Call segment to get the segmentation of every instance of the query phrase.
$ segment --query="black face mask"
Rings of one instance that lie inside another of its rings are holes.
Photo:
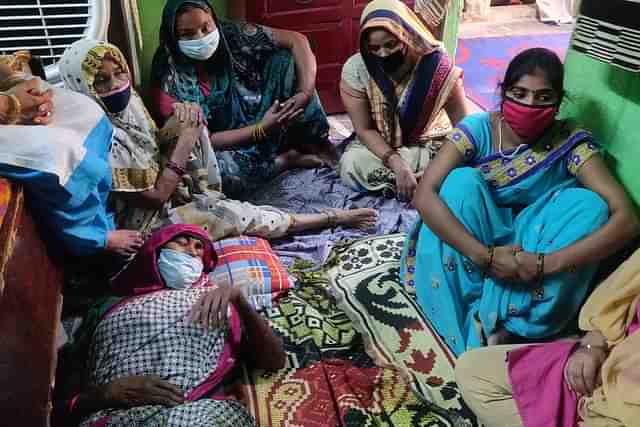
[[[401,48],[395,52],[385,57],[376,57],[382,69],[388,74],[392,74],[398,70],[402,66],[404,62],[405,56]]]
[[[130,100],[131,94],[131,88],[129,84],[123,89],[118,91],[108,96],[100,97],[102,101],[109,113],[113,114],[117,114],[123,111],[128,105]]]

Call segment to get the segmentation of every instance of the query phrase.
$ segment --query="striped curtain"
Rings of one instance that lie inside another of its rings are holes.
[[[582,0],[579,14],[571,42],[571,49],[596,59],[633,72],[640,72],[640,0]]]

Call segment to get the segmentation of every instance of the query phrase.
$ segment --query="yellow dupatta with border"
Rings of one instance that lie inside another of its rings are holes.
[[[597,389],[591,398],[582,398],[578,412],[589,426],[610,426],[610,418],[618,419],[628,426],[638,425],[640,421],[640,335],[639,331],[627,337],[627,330],[638,315],[638,304],[640,300],[640,250],[637,251],[626,261],[593,292],[582,309],[579,320],[581,329],[587,331],[600,331],[606,338],[612,350],[602,367],[601,374],[602,386]]]

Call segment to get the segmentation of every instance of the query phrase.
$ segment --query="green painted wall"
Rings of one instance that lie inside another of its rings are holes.
[[[640,205],[640,75],[611,66],[570,50],[566,59],[566,73],[565,84],[570,100],[565,104],[563,113],[571,117],[576,117],[579,124],[591,130],[600,142],[605,146],[609,163],[630,194],[637,206]]]
[[[143,51],[141,59],[143,78],[143,87],[146,87],[150,74],[151,62],[156,49],[158,45],[159,31],[163,7],[165,2],[161,0],[138,0],[138,8],[139,6],[143,43]],[[219,17],[225,17],[227,9],[226,0],[209,0],[214,7]]]

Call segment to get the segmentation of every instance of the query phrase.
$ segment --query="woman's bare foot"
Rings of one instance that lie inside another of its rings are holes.
[[[116,253],[125,257],[129,257],[135,254],[140,248],[144,242],[142,235],[140,232],[132,230],[117,230],[107,233],[107,241],[105,249],[108,251]]]
[[[330,164],[327,160],[323,159],[321,155],[315,154],[304,154],[294,149],[290,149],[277,157],[275,161],[276,165],[276,169],[279,173],[282,172],[293,169],[312,169],[326,167],[330,166]]]
[[[487,345],[491,346],[494,345],[499,345],[510,344],[513,340],[514,336],[510,332],[503,328],[501,328],[492,334],[487,338]]]
[[[338,164],[338,156],[328,152],[322,152],[317,154],[317,157],[321,159],[324,163],[325,167],[334,168],[336,168]]]
[[[336,224],[357,229],[370,229],[375,228],[377,224],[378,214],[376,210],[369,208],[360,208],[356,209],[331,209],[336,215]]]

